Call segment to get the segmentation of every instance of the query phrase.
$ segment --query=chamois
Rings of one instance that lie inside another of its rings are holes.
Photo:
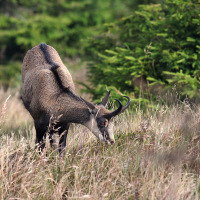
[[[79,123],[85,126],[98,138],[106,143],[111,144],[115,142],[113,131],[113,118],[117,115],[125,110],[130,104],[130,97],[125,96],[128,100],[127,104],[124,107],[118,99],[119,106],[115,111],[111,112],[105,108],[110,94],[110,92],[107,93],[99,105],[95,105],[76,95],[75,88],[71,75],[66,67],[61,60],[61,59],[56,50],[52,47],[43,43],[34,47],[27,52],[24,58],[22,68],[22,100],[25,107],[29,112],[33,118],[36,131],[36,144],[39,144],[41,151],[45,146],[44,140],[48,131],[48,133],[51,143],[53,143],[52,135],[57,131],[60,137],[59,142],[59,149],[60,153],[66,146],[66,139],[70,123]],[[55,130],[49,131],[49,125],[52,116],[55,117],[60,117],[58,121],[55,125]]]

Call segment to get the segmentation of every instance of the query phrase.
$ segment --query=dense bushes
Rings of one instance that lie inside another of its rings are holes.
[[[199,97],[200,77],[199,79],[200,71],[199,61],[200,53],[200,22],[199,17],[200,13],[199,4],[193,0],[167,0],[163,1],[159,4],[155,4],[157,0],[128,1],[114,0],[109,0],[103,3],[99,0],[95,1],[91,0],[65,1],[39,0],[28,1],[20,0],[0,1],[0,81],[5,85],[16,85],[20,76],[20,66],[18,61],[22,62],[22,59],[26,51],[41,42],[45,42],[52,45],[58,50],[62,57],[67,56],[78,56],[87,57],[90,62],[89,71],[89,80],[91,83],[91,87],[86,86],[88,91],[94,94],[94,99],[98,99],[105,91],[108,88],[116,92],[130,95],[136,99],[143,96],[143,100],[149,97],[149,91],[157,93],[159,88],[172,88],[176,83],[176,88],[180,91],[182,95],[186,95],[192,98]]]
[[[71,57],[76,56],[84,55],[83,47],[85,43],[86,38],[98,33],[99,30],[103,23],[116,20],[128,13],[129,13],[129,9],[126,3],[127,1],[122,2],[121,0],[110,0],[103,2],[100,0],[92,1],[94,0],[79,0],[75,1],[71,0],[66,1],[38,0],[29,1],[21,0],[7,0],[5,1],[0,1],[0,69],[0,79],[2,79],[4,74],[3,66],[10,68],[15,65],[13,61],[19,60],[21,62],[26,51],[36,45],[42,42],[45,42],[53,46],[58,50],[62,57],[67,56]],[[16,63],[15,69],[18,68],[18,63]],[[2,81],[5,86],[7,82]],[[16,74],[21,72],[16,70]],[[11,59],[11,65],[9,64]]]
[[[101,36],[92,38],[87,48],[90,53],[89,60],[93,61],[89,68],[89,78],[93,87],[87,89],[93,92],[95,99],[99,97],[102,92],[108,87],[124,94],[132,94],[132,96],[140,97],[142,91],[144,99],[147,96],[149,89],[154,89],[154,94],[157,94],[158,85],[167,88],[176,85],[182,95],[187,95],[191,98],[200,97],[199,89],[200,87],[200,19],[199,21],[200,9],[199,5],[196,1],[170,0],[165,0],[162,4],[144,5],[140,6],[138,10],[134,12],[131,16],[125,17],[116,23],[106,24],[104,33]],[[155,85],[157,87],[148,87]]]
[[[67,1],[60,1],[56,2],[54,1],[40,0],[28,1],[20,0],[16,1],[12,0],[8,0],[4,2],[0,2],[1,11],[0,20],[0,43],[1,51],[5,50],[4,56],[9,57],[16,56],[16,50],[19,53],[23,53],[28,49],[36,45],[42,41],[50,44],[56,48],[65,55],[72,56],[83,53],[81,48],[84,44],[84,39],[96,33],[99,26],[106,22],[116,20],[129,11],[125,3],[124,7],[122,2],[119,0],[115,1],[109,0],[103,3],[99,0],[95,1],[91,0],[81,0],[75,1],[71,0]]]

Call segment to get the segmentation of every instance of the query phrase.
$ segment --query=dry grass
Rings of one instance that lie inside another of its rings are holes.
[[[1,87],[0,89],[0,122],[1,126],[0,128],[12,129],[16,130],[17,129],[20,127],[25,126],[31,123],[32,123],[32,121],[30,115],[26,111],[21,101],[20,97],[19,90],[10,89],[5,92]],[[0,134],[1,136],[1,132]]]
[[[39,154],[34,148],[34,138],[35,132],[30,118],[18,99],[18,95],[9,90],[6,94],[0,89],[1,96],[0,107],[1,111],[0,122],[1,127],[0,134],[0,199],[46,199],[50,200],[71,199],[113,199],[117,200],[128,199],[132,200],[147,199],[161,199],[166,200],[177,199],[199,199],[200,185],[199,175],[200,171],[199,153],[200,147],[199,143],[200,139],[199,131],[200,129],[200,107],[196,107],[192,109],[188,102],[179,102],[175,105],[170,107],[158,105],[156,111],[149,111],[145,113],[138,111],[130,111],[120,115],[116,119],[115,133],[116,141],[115,145],[109,146],[102,144],[85,128],[79,125],[71,126],[67,140],[66,154],[61,157],[53,149],[47,148],[46,156]],[[11,97],[6,101],[11,92]]]

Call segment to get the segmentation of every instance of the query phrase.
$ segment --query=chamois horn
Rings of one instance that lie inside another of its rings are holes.
[[[119,106],[118,109],[117,109],[114,111],[108,114],[104,115],[105,118],[109,119],[119,114],[121,111],[123,107],[121,101],[117,99],[114,99],[119,102]]]
[[[131,102],[130,98],[127,96],[122,96],[128,99],[128,101],[125,106],[123,106],[120,112],[121,113],[125,111],[129,106]]]
[[[100,104],[101,105],[106,106],[106,104],[107,104],[110,93],[110,91],[108,91],[108,92],[103,99]]]

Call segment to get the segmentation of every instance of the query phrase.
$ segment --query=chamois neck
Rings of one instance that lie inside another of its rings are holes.
[[[90,114],[89,110],[87,106],[81,99],[67,96],[64,99],[60,100],[59,104],[60,110],[60,111],[63,115],[63,120],[68,122],[75,123],[85,124],[90,118]]]

